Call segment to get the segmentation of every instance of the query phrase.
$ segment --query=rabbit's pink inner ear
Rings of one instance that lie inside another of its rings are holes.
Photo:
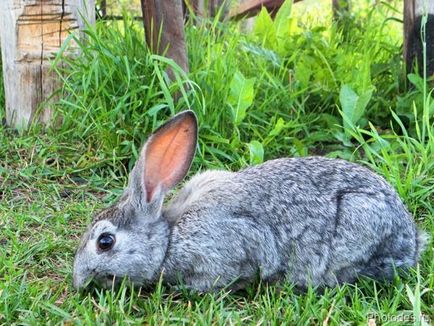
[[[195,153],[197,138],[197,124],[195,115],[191,111],[187,111],[179,114],[158,129],[148,142],[145,149],[145,171],[144,176],[147,198],[147,202],[151,202],[157,190],[166,191],[173,187],[184,178],[188,171]]]

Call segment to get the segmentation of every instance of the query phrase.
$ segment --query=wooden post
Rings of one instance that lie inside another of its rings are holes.
[[[6,102],[6,121],[9,126],[19,129],[27,128],[34,119],[45,124],[50,124],[52,117],[52,113],[49,107],[41,107],[40,114],[36,115],[40,105],[44,103],[60,85],[59,79],[51,69],[49,60],[53,58],[64,42],[70,31],[84,27],[84,23],[79,13],[92,22],[94,18],[94,0],[29,0],[25,1],[13,0],[0,0],[1,44]]]
[[[184,36],[184,23],[182,5],[182,0],[141,0],[145,30],[146,42],[153,52],[160,54],[165,54],[165,56],[172,59],[186,72],[188,72],[188,62]],[[173,78],[173,73],[169,68],[168,72],[170,77]]]
[[[406,72],[411,73],[416,60],[421,76],[423,73],[423,49],[421,31],[422,18],[425,12],[428,16],[428,20],[425,28],[427,63],[427,76],[429,77],[434,75],[434,0],[405,0],[404,3],[404,58],[406,66]]]

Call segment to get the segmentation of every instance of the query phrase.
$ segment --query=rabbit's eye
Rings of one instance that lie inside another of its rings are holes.
[[[100,235],[97,241],[98,247],[100,250],[105,251],[110,250],[113,246],[115,242],[115,238],[113,234],[108,233],[104,233]]]

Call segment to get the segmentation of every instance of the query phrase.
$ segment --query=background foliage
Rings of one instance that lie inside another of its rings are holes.
[[[2,125],[0,130],[0,323],[32,324],[50,322],[159,324],[164,321],[168,323],[275,323],[324,324],[365,323],[370,316],[378,321],[385,316],[394,325],[393,318],[424,318],[434,321],[434,258],[431,241],[419,267],[404,278],[397,277],[390,285],[364,280],[356,285],[328,289],[321,296],[314,288],[303,294],[295,293],[289,283],[278,288],[257,285],[240,294],[221,293],[204,295],[174,292],[159,285],[155,290],[136,292],[123,286],[119,291],[97,291],[87,294],[78,294],[71,288],[71,264],[78,238],[95,211],[113,201],[120,193],[140,147],[151,131],[176,112],[189,108],[196,112],[200,121],[200,141],[191,174],[207,168],[237,169],[281,156],[324,155],[343,158],[367,165],[385,177],[397,190],[420,225],[434,236],[434,149],[432,85],[424,77],[413,74],[405,76],[402,64],[402,1],[382,2],[375,6],[369,1],[361,1],[355,5],[344,29],[332,23],[329,1],[309,1],[292,6],[287,2],[273,21],[265,10],[260,13],[251,32],[243,31],[243,24],[223,23],[216,19],[189,20],[186,29],[191,73],[185,75],[167,59],[149,53],[144,44],[142,25],[130,18],[135,14],[124,10],[124,20],[120,22],[99,22],[95,28],[87,31],[88,41],[82,45],[79,59],[68,60],[60,54],[56,60],[67,60],[64,66],[53,65],[64,79],[61,100],[51,104],[63,121],[61,128],[42,130],[36,125],[27,133],[17,134]],[[178,72],[176,81],[169,83],[165,70],[169,65]],[[3,85],[0,80],[0,108],[4,107]]]

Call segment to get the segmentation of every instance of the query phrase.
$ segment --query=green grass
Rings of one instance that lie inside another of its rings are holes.
[[[234,170],[280,156],[326,155],[332,157],[341,157],[367,165],[383,176],[395,187],[421,227],[434,237],[434,102],[425,78],[412,75],[407,79],[402,72],[400,24],[392,17],[401,17],[402,2],[392,0],[391,5],[385,3],[374,9],[364,3],[355,8],[346,33],[330,23],[331,12],[318,9],[306,14],[303,8],[294,6],[290,21],[283,15],[273,23],[265,13],[261,14],[252,33],[241,33],[237,26],[208,21],[198,27],[186,26],[191,73],[187,76],[179,72],[176,82],[168,82],[164,70],[171,63],[161,57],[151,55],[143,45],[143,30],[127,17],[125,22],[99,26],[87,32],[90,39],[78,60],[70,60],[62,69],[64,85],[62,100],[51,104],[64,119],[60,129],[41,130],[37,125],[22,135],[0,125],[0,324],[70,324],[160,324],[164,323],[235,324],[286,324],[317,325],[367,324],[369,318],[376,319],[377,325],[422,324],[416,319],[422,315],[434,322],[434,256],[432,239],[418,267],[403,278],[397,277],[387,284],[362,279],[357,285],[346,285],[321,292],[311,288],[307,293],[297,293],[289,283],[276,286],[254,285],[242,293],[221,293],[201,295],[179,292],[158,285],[153,289],[130,289],[124,285],[117,291],[101,291],[79,294],[72,287],[72,259],[80,236],[96,211],[114,201],[125,185],[127,172],[135,161],[138,149],[149,133],[173,113],[189,108],[197,112],[200,122],[199,148],[191,173],[208,168],[224,168]],[[0,119],[4,117],[3,84],[0,80]],[[355,97],[368,99],[366,105],[352,103]],[[172,101],[173,94],[178,94],[179,101]]]

